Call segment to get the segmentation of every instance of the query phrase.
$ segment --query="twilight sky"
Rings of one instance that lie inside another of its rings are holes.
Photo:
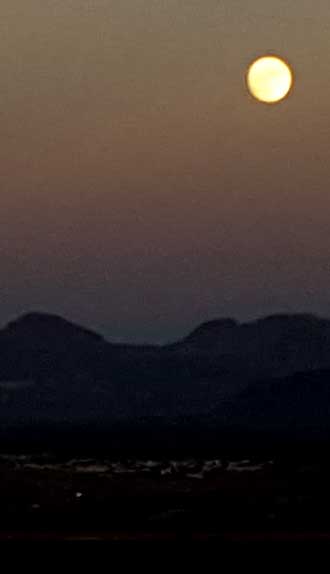
[[[244,320],[275,312],[308,311],[330,316],[330,0],[190,0],[2,0],[0,11],[0,177],[1,193],[0,226],[0,312],[1,324],[25,311],[41,310],[59,314],[93,328],[114,339],[129,341],[169,341],[185,334],[201,321],[227,315]],[[276,106],[260,105],[247,95],[244,82],[245,69],[255,57],[272,51],[288,59],[295,71],[296,85],[289,99]]]

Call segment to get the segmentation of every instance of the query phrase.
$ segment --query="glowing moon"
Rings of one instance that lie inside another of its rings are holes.
[[[246,79],[248,89],[252,96],[258,100],[265,103],[276,103],[284,99],[289,93],[293,84],[293,74],[289,65],[283,60],[276,56],[265,56],[258,59],[251,64],[248,70]]]

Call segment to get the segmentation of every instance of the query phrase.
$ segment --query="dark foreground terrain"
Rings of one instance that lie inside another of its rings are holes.
[[[73,458],[50,455],[16,455],[4,454],[0,458],[0,540],[162,540],[213,539],[233,541],[274,540],[330,540],[330,459],[325,452],[323,456],[295,457],[291,460],[287,457],[268,459],[255,458],[240,460],[225,458],[200,459],[184,458],[177,460],[111,460],[107,458]]]

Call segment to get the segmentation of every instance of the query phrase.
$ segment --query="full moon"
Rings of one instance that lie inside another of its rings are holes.
[[[284,99],[289,93],[293,84],[293,73],[288,63],[276,56],[263,56],[252,63],[248,69],[246,78],[248,90],[254,98],[262,102],[271,104],[276,103]]]

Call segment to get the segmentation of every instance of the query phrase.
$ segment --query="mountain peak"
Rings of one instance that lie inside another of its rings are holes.
[[[290,314],[281,313],[277,314],[273,314],[261,318],[256,321],[257,323],[290,324],[295,324],[300,325],[308,323],[309,324],[321,323],[327,320],[318,317],[317,315],[305,313],[294,313]]]
[[[194,330],[184,339],[184,343],[195,344],[199,346],[208,347],[219,340],[222,336],[226,335],[238,327],[239,323],[235,320],[231,318],[221,318],[202,323]]]
[[[4,330],[7,335],[18,337],[29,337],[29,338],[46,340],[58,338],[73,339],[83,339],[90,342],[101,342],[104,337],[86,328],[75,324],[57,315],[40,312],[29,312],[8,323]]]

